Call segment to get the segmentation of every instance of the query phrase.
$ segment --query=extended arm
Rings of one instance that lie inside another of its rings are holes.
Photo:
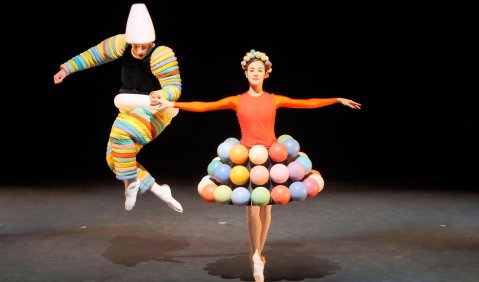
[[[60,71],[54,75],[54,83],[57,84],[61,83],[67,76],[73,73],[106,63],[117,59],[123,55],[126,46],[125,35],[123,34],[118,34],[102,41],[102,42],[91,48],[74,57],[60,66]]]
[[[195,112],[201,112],[219,110],[231,109],[236,111],[238,107],[239,100],[238,96],[231,96],[216,101],[210,102],[201,102],[197,101],[189,102],[171,102],[164,99],[160,99],[151,104],[161,105],[160,108],[174,107],[183,110]]]
[[[328,106],[333,104],[340,103],[353,109],[360,109],[361,105],[358,103],[349,99],[341,98],[321,98],[299,99],[293,99],[285,96],[279,95],[275,95],[275,100],[276,108],[282,108],[280,107],[289,108],[301,108],[310,109]]]

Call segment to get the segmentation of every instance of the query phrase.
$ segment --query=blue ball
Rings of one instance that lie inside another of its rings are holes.
[[[230,151],[234,144],[233,142],[224,142],[220,144],[217,149],[217,153],[221,160],[224,161],[229,161],[230,159],[229,157]]]
[[[228,138],[223,142],[226,143],[232,143],[234,146],[234,144],[238,144],[241,142],[236,138],[234,137],[230,137]]]
[[[299,181],[294,181],[289,187],[289,188],[291,195],[292,200],[299,201],[306,199],[308,191],[306,186],[303,182]]]
[[[300,146],[297,140],[293,138],[286,139],[283,143],[287,149],[288,153],[288,157],[291,157],[289,158],[296,156],[300,151]]]
[[[312,167],[312,163],[308,156],[301,156],[294,160],[300,163],[304,166],[305,170],[305,174],[307,174],[311,171]]]
[[[231,200],[233,204],[240,206],[244,206],[249,204],[250,202],[250,194],[249,190],[244,187],[236,187],[233,191],[231,196]]]
[[[227,164],[223,164],[218,165],[214,171],[214,176],[217,181],[223,184],[229,183],[231,167]]]

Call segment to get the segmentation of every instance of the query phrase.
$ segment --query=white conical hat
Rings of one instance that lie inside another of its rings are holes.
[[[150,43],[155,41],[155,32],[152,20],[146,7],[145,4],[140,3],[136,3],[131,6],[126,28],[126,42],[132,44],[139,44]]]

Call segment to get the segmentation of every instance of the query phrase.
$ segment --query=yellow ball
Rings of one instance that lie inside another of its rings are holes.
[[[228,186],[226,185],[221,185],[215,188],[213,195],[214,195],[214,201],[217,203],[224,204],[228,204],[231,200],[232,189]]]
[[[237,165],[233,167],[230,172],[230,179],[233,184],[238,185],[242,185],[249,181],[249,173],[248,169],[244,166],[240,165]]]

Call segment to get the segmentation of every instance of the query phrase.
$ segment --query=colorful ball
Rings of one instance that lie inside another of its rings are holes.
[[[318,182],[314,179],[310,177],[304,179],[303,182],[305,185],[307,189],[307,193],[309,197],[315,197],[319,192],[319,187]]]
[[[264,187],[260,186],[261,187],[257,187],[252,191],[251,196],[251,198],[253,205],[263,206],[268,204],[269,203],[271,198],[269,190]]]
[[[299,157],[295,159],[295,161],[300,163],[304,166],[305,170],[305,174],[307,174],[311,171],[312,167],[312,163],[310,159],[306,156],[304,156],[300,155]]]
[[[254,145],[249,151],[249,158],[252,163],[258,165],[260,164],[264,164],[268,159],[268,150],[262,145]]]
[[[225,162],[229,161],[229,154],[231,149],[234,144],[230,142],[222,142],[217,148],[217,153],[221,160]]]
[[[287,186],[283,185],[278,185],[274,187],[271,192],[271,197],[274,203],[276,204],[283,205],[287,204],[290,200],[291,199],[291,195],[290,191]]]
[[[307,192],[307,188],[304,183],[299,181],[294,181],[289,187],[289,188],[291,195],[292,200],[299,201],[306,199],[308,191]]]
[[[217,187],[217,185],[213,183],[208,183],[210,184],[205,185],[201,193],[201,197],[207,202],[213,203],[215,201],[214,192]]]
[[[284,135],[279,136],[277,140],[277,142],[282,143],[284,143],[285,140],[290,139],[293,137],[287,134],[282,134]]]
[[[289,178],[289,171],[287,166],[283,164],[279,163],[272,166],[270,170],[270,176],[273,182],[280,184],[286,182]]]
[[[250,178],[252,183],[259,186],[264,185],[268,182],[269,178],[269,171],[265,166],[261,165],[257,165],[250,169]]]
[[[320,174],[315,170],[314,169],[314,173],[312,169],[312,172],[305,177],[307,178],[311,178],[315,180],[318,184],[318,193],[322,191],[324,187],[325,183],[324,180]]]
[[[207,184],[215,184],[213,180],[211,179],[210,175],[205,175],[198,184],[197,187],[198,192],[201,196],[202,192],[202,191]]]
[[[233,189],[231,197],[231,200],[234,205],[243,206],[247,205],[250,203],[251,197],[249,190],[244,187],[235,187],[237,188]]]
[[[234,146],[234,144],[238,144],[241,142],[236,138],[234,137],[230,137],[228,138],[223,142],[226,143],[232,143]]]
[[[227,164],[221,163],[223,164],[218,165],[215,170],[214,172],[214,176],[216,180],[222,184],[224,184],[228,183],[230,179],[230,175],[231,167]]]
[[[298,141],[293,138],[288,138],[290,139],[286,139],[283,143],[286,147],[288,152],[288,157],[295,157],[300,151],[300,146],[298,142]]]
[[[282,143],[276,142],[272,144],[268,150],[268,153],[271,160],[278,163],[286,160],[288,156],[288,152],[286,146]]]
[[[241,164],[245,163],[248,159],[248,151],[247,147],[239,143],[232,146],[230,151],[229,154],[229,158],[233,163],[237,164]]]
[[[213,160],[208,164],[207,171],[210,176],[214,177],[214,172],[216,168],[217,167],[223,163],[218,159]]]
[[[214,191],[214,201],[217,203],[223,204],[227,204],[231,201],[231,197],[232,191],[230,187],[226,185],[220,185],[219,187],[218,185]]]
[[[294,181],[302,180],[305,175],[305,169],[303,165],[299,162],[295,161],[293,161],[289,163],[287,167],[289,172],[289,178]]]
[[[248,170],[245,166],[241,165],[235,165],[230,171],[229,177],[232,183],[236,185],[242,185],[246,183],[249,180],[250,174]]]

